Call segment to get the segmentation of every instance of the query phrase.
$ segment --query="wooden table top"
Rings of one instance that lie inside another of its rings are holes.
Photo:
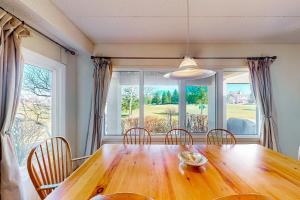
[[[212,145],[198,145],[190,146],[168,145],[134,145],[112,144],[104,144],[97,152],[75,171],[72,175],[47,197],[47,200],[53,200],[60,199],[71,200],[75,199],[84,200],[97,193],[106,194],[121,192],[130,192],[137,193],[152,197],[157,200],[166,200],[170,199],[185,200],[199,199],[204,200],[210,200],[220,197],[233,194],[252,193],[258,193],[282,200],[293,200],[300,199],[300,161],[298,161],[255,144],[247,145],[243,144],[218,146]],[[190,150],[202,153],[208,158],[209,162],[205,167],[197,168],[193,168],[180,165],[176,154],[184,150]]]

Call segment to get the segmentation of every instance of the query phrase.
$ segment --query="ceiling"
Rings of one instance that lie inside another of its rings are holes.
[[[96,43],[123,43],[130,42],[141,43],[164,42],[184,42],[186,39],[186,0],[77,0],[51,0],[55,5],[77,26],[92,40]],[[190,32],[191,42],[258,42],[287,43],[300,42],[300,0],[250,0],[190,0],[191,23]]]

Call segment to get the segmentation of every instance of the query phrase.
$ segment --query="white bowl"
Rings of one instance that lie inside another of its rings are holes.
[[[198,167],[204,165],[208,162],[208,159],[206,157],[199,153],[195,152],[187,151],[183,151],[178,154],[179,161],[187,165]]]

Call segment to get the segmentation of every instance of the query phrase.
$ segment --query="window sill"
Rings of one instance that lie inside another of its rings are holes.
[[[236,135],[235,138],[236,136],[237,143],[244,144],[258,144],[260,140],[259,136],[257,135]],[[116,136],[118,135],[110,136],[107,135],[103,137],[103,142],[104,144],[119,143],[123,143],[123,136]],[[193,138],[194,144],[201,144],[206,143],[206,135],[193,135]],[[155,136],[151,136],[152,144],[164,144],[164,140],[165,136],[163,135],[157,135]]]

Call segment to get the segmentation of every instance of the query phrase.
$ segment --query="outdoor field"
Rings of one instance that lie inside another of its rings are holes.
[[[257,120],[256,119],[256,105],[231,104],[227,104],[226,113],[226,118],[234,118],[247,119],[253,121]],[[157,118],[162,118],[166,117],[167,113],[168,109],[169,110],[175,111],[178,117],[178,105],[174,105],[170,104],[166,105],[151,105],[147,104],[149,105],[144,105],[144,116],[150,116],[148,115],[159,117]],[[189,104],[186,108],[187,113],[192,114],[200,114],[201,112],[197,105],[193,104]],[[138,116],[139,110],[138,112],[138,108],[133,111],[133,116]],[[203,111],[203,115],[207,115],[207,109],[206,107]],[[123,118],[127,117],[123,114]]]

